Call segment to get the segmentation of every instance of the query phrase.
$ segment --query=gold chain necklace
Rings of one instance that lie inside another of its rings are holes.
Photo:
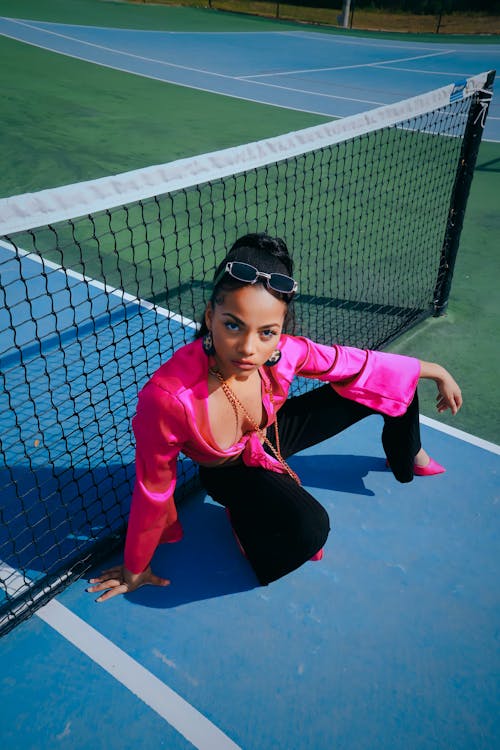
[[[210,368],[209,371],[220,383],[223,391],[234,411],[237,422],[238,424],[238,409],[242,412],[252,427],[261,437],[290,477],[300,485],[301,483],[299,477],[291,468],[282,457],[281,453],[276,413],[274,422],[276,445],[276,449],[267,437],[265,428],[262,428],[257,425],[244,406],[226,382],[219,371]],[[274,410],[274,402],[272,393],[269,389],[268,393]]]

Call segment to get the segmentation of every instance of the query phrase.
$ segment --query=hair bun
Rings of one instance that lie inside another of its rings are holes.
[[[283,268],[276,267],[279,265],[283,267],[288,275],[292,275],[293,271],[293,261],[290,255],[286,244],[283,239],[272,237],[265,233],[250,233],[237,239],[231,248],[227,256],[226,260],[233,260],[237,259],[244,262],[261,264],[264,267],[259,266],[260,270],[268,272],[283,272]]]

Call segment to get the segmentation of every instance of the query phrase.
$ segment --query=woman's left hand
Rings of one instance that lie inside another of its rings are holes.
[[[436,400],[437,411],[441,414],[449,408],[454,416],[462,406],[463,401],[460,388],[452,376],[446,371],[444,377],[437,379],[436,382],[438,389]]]
[[[103,592],[96,600],[96,602],[103,602],[118,595],[129,593],[144,585],[167,586],[170,584],[170,580],[162,578],[154,574],[149,565],[142,573],[135,574],[130,571],[123,565],[120,565],[105,571],[96,578],[92,578],[89,582],[93,585],[86,590],[90,593]]]

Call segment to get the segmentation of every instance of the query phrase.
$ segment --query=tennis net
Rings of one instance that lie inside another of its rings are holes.
[[[246,232],[263,231],[285,238],[294,256],[299,287],[296,305],[297,330],[319,341],[379,349],[426,316],[445,310],[469,187],[493,85],[492,71],[408,100],[288,135],[108,178],[0,200],[0,267],[2,306],[0,311],[1,431],[0,632],[5,632],[122,542],[134,477],[134,450],[130,424],[139,388],[177,347],[192,339],[209,293],[207,281],[233,241]],[[190,461],[182,457],[178,496],[190,490],[197,474]]]

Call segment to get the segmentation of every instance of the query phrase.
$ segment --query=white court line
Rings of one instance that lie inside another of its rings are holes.
[[[88,63],[98,65],[105,68],[161,82],[180,86],[197,91],[223,96],[242,101],[246,101],[272,107],[321,116],[331,119],[342,119],[346,114],[337,114],[314,108],[295,106],[270,101],[254,96],[226,92],[205,86],[183,82],[181,83],[177,80],[137,71],[132,68],[118,67],[109,63],[97,62],[75,53],[62,52],[40,42],[21,40],[26,44]],[[248,79],[247,83],[303,94],[313,97],[342,100],[378,106],[382,106],[386,102],[373,101],[311,92],[310,90],[298,89]],[[210,75],[236,81],[237,78],[214,73]],[[1,35],[20,41],[17,36],[3,31]],[[291,34],[298,35],[302,32],[277,32],[283,35]],[[500,142],[495,138],[482,139],[486,142]],[[37,26],[32,27],[38,31],[45,31]],[[376,67],[377,63],[370,63],[371,67]],[[7,19],[6,20],[17,22],[17,19]],[[73,41],[79,41],[71,37],[67,37]],[[174,64],[163,63],[172,67]],[[495,119],[489,116],[488,120]],[[250,33],[262,33],[260,32],[247,32]],[[119,52],[123,55],[128,53]],[[444,54],[448,53],[447,49]]]
[[[500,445],[490,442],[466,432],[448,425],[441,423],[436,420],[420,414],[420,422],[432,428],[445,433],[453,437],[476,446],[490,452],[500,455]]]
[[[427,50],[431,51],[452,49],[443,43],[427,44],[410,41],[404,44],[382,38],[373,40],[373,37],[346,38],[341,36],[344,32],[338,33],[328,34],[323,31],[318,31],[314,28],[309,31],[287,31],[275,32],[283,35],[306,39],[310,39],[312,34],[314,34],[314,43],[321,41],[328,43],[334,42],[335,44],[365,47],[373,47],[376,49],[403,49],[408,50],[409,47],[423,51]],[[459,51],[457,48],[452,51]]]
[[[38,611],[36,615],[129,690],[154,711],[199,750],[242,750],[239,746],[194,707],[125,652],[79,617],[54,599]]]
[[[268,42],[267,36],[291,36],[300,39],[309,39],[313,32],[315,44],[320,41],[344,45],[390,49],[406,49],[410,46],[416,49],[434,51],[439,48],[438,43],[426,45],[420,42],[410,42],[406,44],[400,44],[387,39],[382,39],[371,41],[370,36],[359,39],[349,39],[342,36],[343,32],[330,34],[312,28],[309,32],[291,30],[283,31],[272,30],[266,31],[212,31],[207,33],[211,36],[261,36]],[[91,29],[120,32],[127,34],[162,34],[176,36],[208,36],[206,31],[174,31],[166,29],[137,29],[133,28],[92,26],[88,25],[39,21],[32,19],[22,19],[0,15],[0,20],[12,22],[31,23],[35,29],[46,31],[51,30],[44,28],[44,24],[54,27],[69,28],[87,31]],[[449,48],[441,44],[442,51]]]
[[[389,64],[378,64],[373,67],[380,67],[381,69],[385,69],[404,72],[421,74],[428,75],[435,75],[448,76],[468,78],[471,75],[466,73],[461,72],[449,71],[444,72],[442,71],[434,71],[421,69],[417,69],[398,67],[394,67]]]
[[[46,29],[42,27],[18,20],[14,20],[13,22],[42,33],[51,35],[79,44],[120,55],[129,58],[173,68],[221,78],[228,80],[249,80],[257,83],[256,78],[319,72],[371,67],[376,65],[394,62],[406,62],[425,58],[452,54],[453,50],[447,50],[391,60],[384,60],[379,63],[371,63],[310,69],[301,69],[279,72],[236,76],[219,73],[204,69],[178,64],[125,51],[109,46],[82,40],[77,37]]]
[[[342,96],[317,92],[311,92],[310,90],[270,83],[258,80],[254,82],[250,80],[249,82],[254,83],[257,85],[297,93],[306,94],[310,96],[319,97],[329,99],[341,100],[350,102],[354,102],[379,106],[383,106],[388,103],[378,101],[355,98],[351,96],[349,97]]]
[[[266,86],[256,79],[266,77],[275,77],[306,73],[311,73],[372,67],[391,63],[404,62],[426,58],[451,54],[453,50],[440,51],[428,54],[370,63],[342,66],[294,70],[269,73],[235,76],[219,73],[204,69],[177,64],[128,52],[108,46],[82,40],[76,37],[45,29],[26,22],[14,21],[20,25],[73,42],[116,54],[129,58],[173,68],[235,81],[245,81]],[[367,100],[320,94],[301,89],[281,86],[274,87],[299,93],[370,104],[379,105],[384,103]],[[34,42],[28,42],[34,46],[40,46],[47,49],[52,49]],[[70,56],[80,59],[86,59],[72,54]],[[106,65],[106,67],[114,68],[114,66]]]
[[[35,614],[64,638],[97,664],[162,718],[199,750],[240,750],[242,749],[208,719],[183,698],[111,641],[55,599],[38,610]],[[5,563],[0,560],[0,578],[8,581],[7,593],[14,595],[21,587],[29,584],[29,580]]]
[[[144,62],[157,64],[164,66],[227,79],[234,80],[234,76],[218,73],[208,70],[173,63],[128,52],[108,46],[90,42],[68,35],[53,31],[25,22],[16,20],[13,22],[45,34],[49,34],[75,43],[120,55],[127,58],[136,59]],[[44,46],[34,42],[27,42],[36,46]],[[51,50],[64,55],[69,53]],[[75,56],[70,53],[68,56]],[[53,49],[49,47],[44,49]]]
[[[25,40],[19,40],[18,36],[2,31],[0,35],[42,49],[90,64],[97,65],[108,69],[141,77],[190,89],[239,100],[251,102],[267,106],[321,116],[331,119],[339,119],[345,115],[337,115],[305,107],[292,106],[269,101],[252,96],[225,92],[214,88],[184,82],[180,83],[178,80],[140,72],[132,68],[122,67],[102,62],[98,62],[83,56],[73,53],[59,51],[50,46],[37,42]],[[310,92],[305,92],[312,96],[318,96]],[[276,87],[288,90],[284,87]],[[261,82],[254,82],[257,85]],[[261,84],[270,86],[271,84]],[[230,77],[229,80],[235,80]]]
[[[271,73],[255,74],[251,74],[247,76],[236,76],[236,80],[253,80],[257,78],[300,74],[309,73],[325,72],[354,69],[373,67],[390,63],[405,62],[450,54],[454,51],[452,50],[449,51],[437,52],[425,55],[419,55],[410,57],[406,57],[392,60],[383,60],[379,62],[364,63],[351,65],[335,66],[318,68],[302,69],[297,69],[286,71],[279,71]]]
[[[198,324],[194,321],[160,306],[102,282],[85,275],[79,273],[71,269],[66,269],[52,261],[43,258],[35,253],[30,252],[20,248],[16,248],[8,242],[0,241],[0,247],[13,253],[14,254],[19,253],[19,255],[50,269],[61,272],[67,276],[78,281],[83,281],[88,285],[103,291],[107,294],[115,296],[125,301],[154,312],[161,316],[174,320],[182,325],[192,328],[198,329]]]

